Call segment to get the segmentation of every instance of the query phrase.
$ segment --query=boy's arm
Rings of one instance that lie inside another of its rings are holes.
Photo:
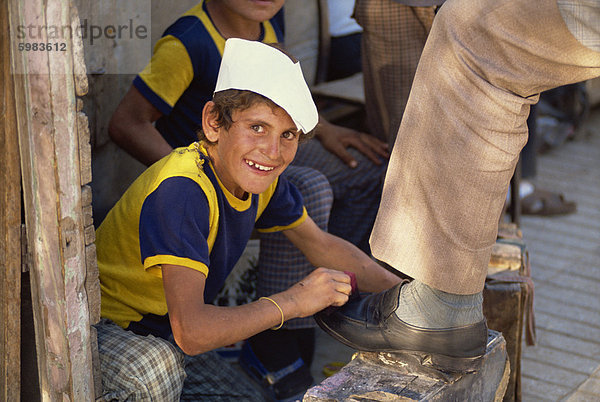
[[[313,265],[343,271],[355,272],[359,289],[363,291],[374,292],[383,291],[397,284],[401,279],[375,262],[370,257],[348,241],[321,230],[309,216],[305,221],[295,228],[283,231],[290,241],[299,248]]]
[[[140,162],[148,166],[165,156],[173,149],[170,146],[154,126],[153,123],[161,117],[162,113],[157,109],[132,85],[118,106],[111,119],[109,124],[108,131],[111,138],[116,144]]]
[[[163,264],[162,269],[163,283],[172,330],[175,340],[181,349],[188,355],[195,355],[240,341],[267,329],[279,326],[283,315],[285,320],[293,318],[309,316],[331,305],[340,306],[347,302],[351,289],[350,280],[348,276],[340,272],[324,269],[318,269],[286,291],[269,296],[281,309],[281,313],[272,301],[264,299],[240,306],[224,307],[204,303],[203,298],[206,276],[200,272],[183,266]]]
[[[169,105],[174,105],[188,87],[193,79],[194,75],[193,67],[187,50],[180,40],[168,34],[159,40],[155,46],[154,52],[151,60],[143,71],[139,74],[113,114],[109,126],[109,135],[114,142],[139,161],[148,166],[165,156],[173,149],[153,125],[166,111],[149,101],[136,86],[135,82],[139,79],[146,86],[148,91],[152,93]]]

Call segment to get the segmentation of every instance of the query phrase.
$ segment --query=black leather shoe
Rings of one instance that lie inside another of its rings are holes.
[[[487,325],[485,319],[478,323],[465,326],[440,329],[432,329],[413,326],[399,319],[396,314],[401,286],[407,282],[403,282],[388,290],[380,293],[352,299],[343,306],[325,309],[315,315],[315,320],[322,329],[339,341],[357,350],[376,352],[413,352],[427,354],[432,365],[443,370],[456,371],[467,371],[476,370],[481,358],[485,354],[488,336]]]

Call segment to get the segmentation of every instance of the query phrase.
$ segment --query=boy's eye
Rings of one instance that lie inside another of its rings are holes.
[[[282,138],[287,139],[294,139],[297,135],[297,134],[291,131],[286,131],[282,133]]]
[[[252,125],[251,128],[254,131],[259,133],[264,132],[264,127],[261,125]]]

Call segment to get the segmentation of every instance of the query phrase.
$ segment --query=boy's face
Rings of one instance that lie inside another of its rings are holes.
[[[277,14],[284,4],[284,0],[221,0],[222,3],[231,10],[249,20],[257,22],[262,22],[267,21]]]
[[[279,175],[284,171],[294,158],[297,150],[300,133],[289,115],[280,107],[273,108],[265,103],[257,103],[247,109],[234,111],[232,117],[233,123],[228,130],[217,126],[212,113],[212,102],[208,102],[204,109],[203,130],[208,140],[217,144],[206,146],[219,178],[225,187],[237,198],[243,199],[246,193],[260,193],[266,190]]]

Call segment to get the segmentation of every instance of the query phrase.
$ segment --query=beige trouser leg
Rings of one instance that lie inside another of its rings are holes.
[[[394,147],[385,182],[383,197],[371,240],[372,254],[397,269],[435,288],[451,293],[472,294],[482,290],[492,247],[496,239],[498,222],[509,183],[520,151],[527,139],[526,121],[530,105],[537,102],[539,92],[558,86],[588,79],[600,75],[600,55],[579,43],[565,25],[554,0],[519,0],[511,1],[479,0],[449,0],[441,8],[436,17],[417,70],[407,106]]]

